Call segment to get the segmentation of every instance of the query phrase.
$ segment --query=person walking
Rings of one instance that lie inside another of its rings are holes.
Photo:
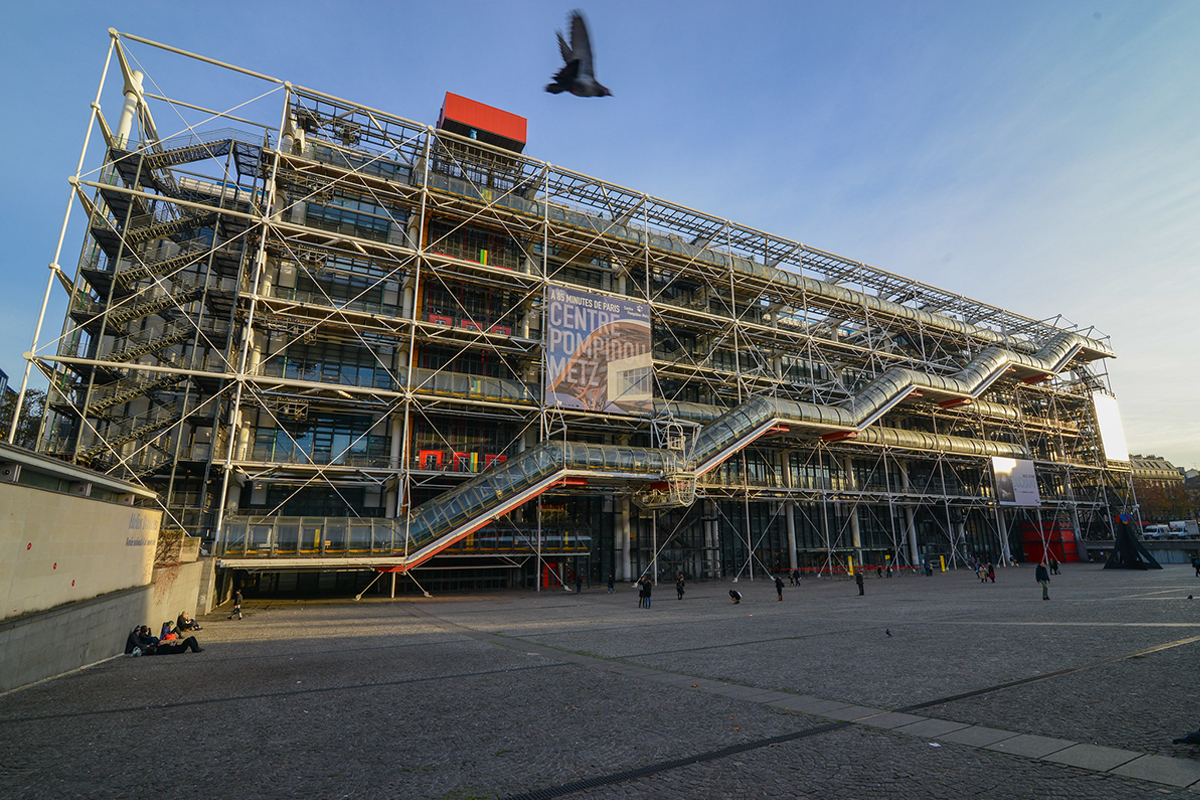
[[[575,581],[576,591],[577,594],[581,594],[582,590],[583,578],[580,572],[576,571],[576,577]]]
[[[793,586],[799,587],[801,584],[801,573],[799,568],[797,568],[792,571]]]
[[[1194,568],[1196,577],[1200,577],[1200,556],[1192,556],[1192,564]]]
[[[864,583],[863,574],[861,569],[855,573],[855,581],[857,585],[858,589],[859,596],[863,596],[865,594],[864,587]]]
[[[645,578],[644,589],[645,594],[644,601],[644,607],[648,609],[651,607],[652,599],[652,582],[649,578]]]
[[[614,574],[610,571],[607,582],[607,593],[614,593]]]
[[[229,619],[232,620],[235,614],[239,620],[243,620],[241,608],[242,600],[242,594],[240,589],[234,591],[233,601],[234,603]]]
[[[1051,556],[1049,560],[1049,570],[1051,575],[1059,575],[1059,563],[1054,556]]]
[[[777,593],[778,597],[778,601],[783,601],[783,594],[784,584],[781,577],[776,576],[775,581],[775,586]]]
[[[991,583],[995,584],[995,570],[994,565],[990,560],[987,564],[987,576]]]
[[[639,608],[646,607],[646,581],[645,577],[640,577],[637,582],[639,593]]]
[[[1048,587],[1050,578],[1046,560],[1044,560],[1038,564],[1035,573],[1035,578],[1042,588],[1043,600],[1049,600]]]
[[[685,590],[685,580],[683,574],[679,573],[676,583],[677,597],[678,600],[682,600]]]

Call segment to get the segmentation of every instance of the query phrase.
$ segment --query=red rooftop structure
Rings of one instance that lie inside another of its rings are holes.
[[[439,118],[438,128],[518,153],[522,152],[526,142],[527,122],[525,118],[461,96],[447,92]]]

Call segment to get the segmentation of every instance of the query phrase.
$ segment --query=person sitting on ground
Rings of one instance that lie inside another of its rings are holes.
[[[175,634],[172,630],[171,622],[169,621],[164,622],[160,631],[159,638],[160,642],[176,638]]]
[[[125,653],[128,655],[135,655],[148,654],[152,652],[154,647],[158,644],[159,640],[151,635],[150,630],[148,626],[135,626],[127,638]]]
[[[729,595],[734,604],[740,604],[741,598],[742,600],[742,595],[737,590],[729,589]]]
[[[176,621],[176,632],[195,631],[203,630],[200,624],[195,620],[185,611],[180,613]]]
[[[177,639],[170,641],[160,641],[159,644],[151,649],[148,654],[159,655],[176,654],[188,651],[189,649],[193,652],[198,653],[204,651],[199,645],[195,636],[191,636],[186,639],[181,641]]]

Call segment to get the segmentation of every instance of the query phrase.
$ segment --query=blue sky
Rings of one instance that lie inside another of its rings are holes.
[[[843,255],[1035,318],[1063,317],[1108,334],[1119,357],[1109,365],[1131,452],[1162,454],[1180,466],[1200,468],[1200,333],[1200,101],[1200,4],[1087,2],[592,3],[587,6],[599,76],[615,96],[588,100],[541,92],[558,61],[554,36],[572,5],[551,3],[310,3],[15,3],[6,7],[0,94],[8,121],[0,133],[8,191],[0,193],[3,292],[0,296],[0,368],[19,379],[31,338],[74,172],[112,27],[433,124],[447,89],[529,118],[529,155]],[[60,263],[72,273],[82,234],[75,212]],[[171,93],[221,95],[222,86],[178,83]],[[120,102],[115,80],[101,101],[109,120],[116,120]],[[61,326],[63,295],[58,292],[47,316],[47,335]]]

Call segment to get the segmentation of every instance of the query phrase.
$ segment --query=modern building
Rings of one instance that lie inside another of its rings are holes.
[[[910,566],[942,556],[948,564],[1020,553],[1022,526],[1071,528],[1083,539],[1110,538],[1112,514],[1134,508],[1129,465],[1106,369],[1114,351],[1095,329],[1032,318],[526,155],[525,119],[449,93],[436,127],[113,31],[113,69],[103,78],[76,196],[88,223],[77,269],[50,279],[69,288],[69,307],[58,338],[39,334],[33,362],[52,383],[40,449],[155,490],[169,523],[204,538],[224,568],[252,570],[281,586],[361,571],[412,572],[422,585],[548,585],[581,571],[593,581],[650,574],[748,578],[783,569],[843,570],[853,564]],[[175,84],[206,87],[205,99],[171,96]],[[145,77],[131,65],[158,63],[163,73]]]

